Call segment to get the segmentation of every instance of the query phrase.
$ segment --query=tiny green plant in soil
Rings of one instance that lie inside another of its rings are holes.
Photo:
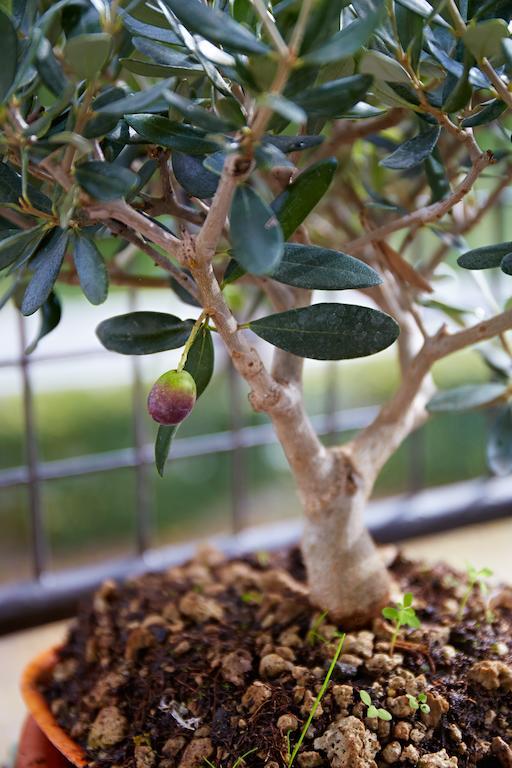
[[[489,590],[488,579],[493,576],[493,572],[489,567],[485,567],[478,569],[469,563],[466,568],[467,577],[466,584],[466,588],[460,604],[457,617],[460,622],[463,618],[466,606],[471,595],[477,585],[482,596],[485,596]],[[486,618],[488,622],[492,620],[492,612],[486,610]]]
[[[305,738],[320,703],[327,690],[331,678],[339,658],[341,654],[346,635],[344,632],[339,635],[339,641],[335,652],[321,687],[314,701],[307,719],[301,731],[299,738],[292,751],[291,750],[288,734],[288,759],[287,768],[291,768],[295,760]]]
[[[237,758],[233,764],[233,768],[238,768],[245,763],[245,758],[256,751],[257,751],[257,747],[254,747],[243,754]],[[220,766],[218,766],[207,758],[204,758],[204,764],[210,768],[223,768]]]
[[[427,702],[427,697],[425,693],[419,693],[417,697],[410,694],[406,694],[410,708],[414,713],[419,709],[423,713],[427,714],[430,713],[430,707]]]
[[[390,644],[390,655],[394,652],[395,647],[401,627],[406,626],[416,629],[420,627],[421,623],[412,605],[413,601],[413,597],[412,593],[406,593],[403,598],[402,602],[397,603],[395,606],[386,606],[382,611],[382,615],[387,619],[393,623],[393,632]]]
[[[373,703],[370,695],[366,690],[362,690],[358,693],[362,702],[367,708],[367,712],[366,714],[368,718],[377,718],[384,721],[389,721],[392,719],[392,715],[385,708],[376,707]]]

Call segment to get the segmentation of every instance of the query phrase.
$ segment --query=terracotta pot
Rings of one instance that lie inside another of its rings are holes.
[[[46,701],[38,689],[38,684],[47,677],[57,662],[58,658],[57,653],[59,647],[54,647],[45,651],[30,662],[23,672],[21,683],[21,690],[22,696],[31,716],[27,721],[23,730],[18,759],[17,768],[29,768],[29,765],[40,765],[36,762],[27,762],[31,755],[43,759],[42,766],[49,768],[60,768],[70,764],[81,768],[87,765],[84,750],[69,737],[56,721]],[[50,744],[56,749],[52,750]]]
[[[46,737],[35,722],[34,718],[31,715],[26,718],[20,737],[19,745],[15,764],[15,768],[72,768],[72,763],[70,763]]]

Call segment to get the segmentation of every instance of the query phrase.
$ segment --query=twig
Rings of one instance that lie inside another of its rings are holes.
[[[354,240],[347,243],[343,246],[344,250],[351,252],[357,252],[370,243],[384,239],[394,232],[412,226],[422,226],[439,220],[445,215],[470,192],[474,184],[484,169],[495,162],[492,152],[488,151],[481,154],[466,176],[449,196],[440,201],[415,211],[379,227]]]

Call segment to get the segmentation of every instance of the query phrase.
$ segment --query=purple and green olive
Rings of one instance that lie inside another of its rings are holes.
[[[170,370],[159,377],[151,389],[148,398],[148,411],[152,418],[160,424],[168,426],[179,424],[189,415],[193,408],[196,400],[196,385],[192,376],[186,371]]]

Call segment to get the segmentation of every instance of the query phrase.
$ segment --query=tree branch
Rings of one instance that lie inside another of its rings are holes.
[[[384,239],[396,231],[412,226],[422,226],[439,220],[445,215],[470,192],[474,184],[484,169],[494,163],[493,153],[488,151],[481,154],[466,176],[449,196],[442,200],[387,223],[343,245],[343,249],[351,253],[355,253],[359,251],[370,243]]]
[[[445,326],[433,337],[427,339],[405,373],[402,383],[390,401],[383,406],[375,420],[357,435],[347,447],[358,470],[364,478],[368,495],[381,468],[407,436],[427,418],[425,407],[432,393],[432,389],[428,384],[427,377],[434,363],[443,358],[456,352],[497,336],[512,328],[512,309],[452,334],[448,333]]]

